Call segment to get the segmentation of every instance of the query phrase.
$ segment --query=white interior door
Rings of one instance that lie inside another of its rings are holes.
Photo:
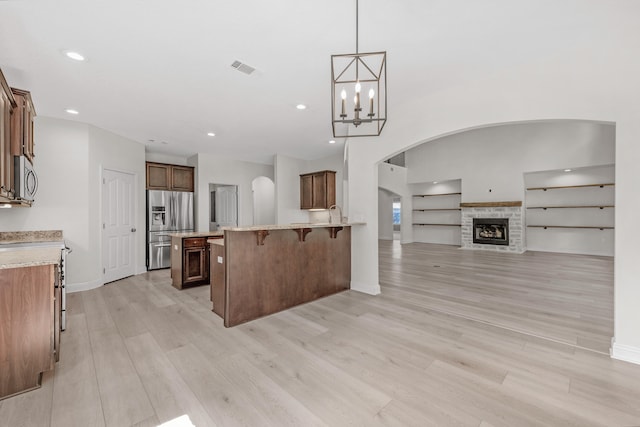
[[[134,212],[135,202],[135,176],[132,174],[104,169],[103,174],[102,197],[102,213],[103,229],[102,233],[103,251],[103,282],[108,283],[135,274],[134,255],[134,247],[136,229]]]
[[[237,217],[237,186],[233,185],[228,186],[221,186],[217,187],[215,196],[216,200],[215,206],[217,223],[218,223],[218,227],[236,227],[238,222]]]

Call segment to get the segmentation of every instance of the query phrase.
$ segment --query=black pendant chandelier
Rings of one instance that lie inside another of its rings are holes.
[[[331,55],[332,69],[332,125],[334,137],[379,136],[386,122],[387,112],[386,76],[386,52],[358,53],[358,0],[356,0],[356,53],[351,54]]]

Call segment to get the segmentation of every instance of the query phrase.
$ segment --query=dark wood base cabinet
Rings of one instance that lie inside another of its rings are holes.
[[[57,287],[57,265],[42,265],[26,267],[0,269],[0,399],[39,387],[43,371],[52,370],[59,355],[59,316],[59,287]]]
[[[209,284],[210,278],[210,267],[209,258],[210,246],[207,242],[208,239],[223,238],[220,234],[219,236],[187,237],[172,237],[171,262],[171,270],[172,284],[175,288],[180,289],[192,286],[205,285]]]

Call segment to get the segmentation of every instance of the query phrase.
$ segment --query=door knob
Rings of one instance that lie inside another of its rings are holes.
[[[131,232],[136,232],[136,228],[131,228]]]

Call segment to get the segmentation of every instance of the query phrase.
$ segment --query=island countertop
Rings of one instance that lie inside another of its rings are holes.
[[[217,230],[219,231],[212,231],[204,232],[206,231],[198,232],[184,232],[172,233],[168,233],[168,236],[172,237],[183,238],[199,237],[222,236],[224,234],[222,230]]]
[[[235,231],[240,231],[281,230],[292,230],[304,228],[319,228],[342,227],[349,227],[357,225],[365,225],[365,223],[358,222],[356,223],[295,223],[280,225],[262,225],[242,227],[223,227],[222,230]]]

